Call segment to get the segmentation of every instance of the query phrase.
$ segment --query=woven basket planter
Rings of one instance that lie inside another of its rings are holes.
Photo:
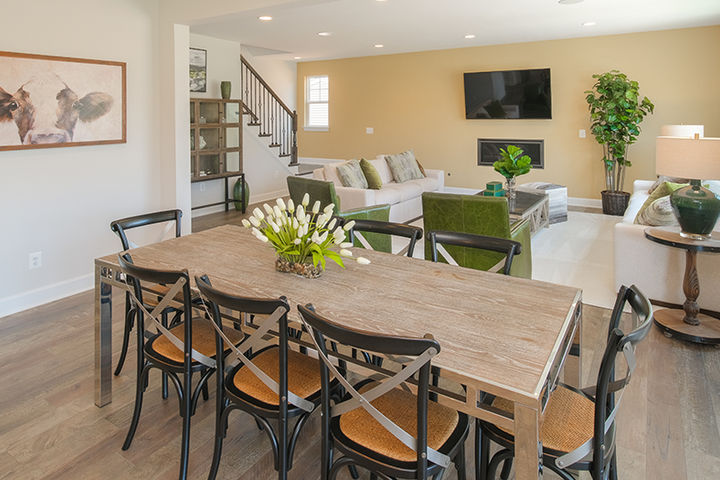
[[[628,205],[630,193],[626,192],[615,192],[606,190],[601,192],[603,214],[612,215],[623,216]]]

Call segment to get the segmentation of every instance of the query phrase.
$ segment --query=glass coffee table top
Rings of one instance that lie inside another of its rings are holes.
[[[546,195],[542,194],[536,194],[517,190],[515,199],[509,199],[508,202],[509,213],[512,215],[519,215],[521,216],[529,210],[531,210],[537,206],[546,199]]]

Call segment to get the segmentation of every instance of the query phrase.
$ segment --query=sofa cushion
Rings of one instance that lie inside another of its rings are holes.
[[[643,218],[644,210],[648,208],[654,201],[661,197],[668,196],[673,192],[678,189],[687,185],[685,184],[680,184],[669,182],[664,182],[663,184],[654,190],[652,194],[650,194],[644,203],[640,208],[635,218],[634,223],[640,223],[639,219]]]
[[[668,195],[655,199],[648,207],[643,209],[637,216],[634,223],[650,226],[663,226],[678,225],[678,221],[672,209],[670,202],[670,196]]]
[[[337,186],[341,186],[343,185],[338,175],[337,170],[337,166],[342,163],[337,162],[335,163],[330,163],[326,164],[324,168],[324,172],[325,180],[332,182]]]
[[[440,187],[440,179],[436,177],[424,177],[426,178],[411,180],[404,184],[412,184],[416,185],[420,188],[422,192],[429,192],[438,190]]]
[[[377,190],[381,188],[383,184],[380,174],[370,161],[363,158],[360,161],[360,165],[363,173],[367,181],[368,188]]]
[[[393,155],[389,155],[385,157],[394,179],[398,183],[402,183],[410,180],[424,178],[419,168],[412,151],[408,151]]]
[[[393,177],[385,158],[386,155],[379,155],[375,160],[369,160],[371,164],[375,167],[380,175],[383,184],[393,182]]]
[[[684,178],[668,177],[669,176],[659,175],[657,179],[653,185],[649,188],[647,194],[651,194],[664,183],[667,182],[682,184],[688,184],[689,180]]]
[[[367,189],[368,187],[368,183],[358,160],[354,159],[337,166],[337,173],[343,186],[354,188]]]

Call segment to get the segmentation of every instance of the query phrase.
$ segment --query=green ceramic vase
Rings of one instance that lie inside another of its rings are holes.
[[[242,186],[243,182],[242,177],[235,182],[233,189],[233,198],[238,201],[234,202],[235,209],[238,211],[242,211],[242,204],[240,200],[242,200]],[[249,205],[249,199],[250,191],[247,182],[245,182],[245,195],[244,202],[246,206]]]
[[[221,93],[222,99],[230,99],[231,93],[231,82],[229,81],[221,81],[220,87],[221,89]]]

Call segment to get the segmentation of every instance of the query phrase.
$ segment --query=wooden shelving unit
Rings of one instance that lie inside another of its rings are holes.
[[[223,204],[227,212],[230,203],[234,202],[234,198],[229,198],[229,179],[233,177],[244,177],[242,149],[243,141],[243,102],[238,99],[221,99],[191,98],[190,103],[191,178],[192,183],[220,179],[225,179],[225,197],[223,201],[210,204],[199,205],[192,208],[196,209]],[[243,204],[243,213],[247,206]]]

